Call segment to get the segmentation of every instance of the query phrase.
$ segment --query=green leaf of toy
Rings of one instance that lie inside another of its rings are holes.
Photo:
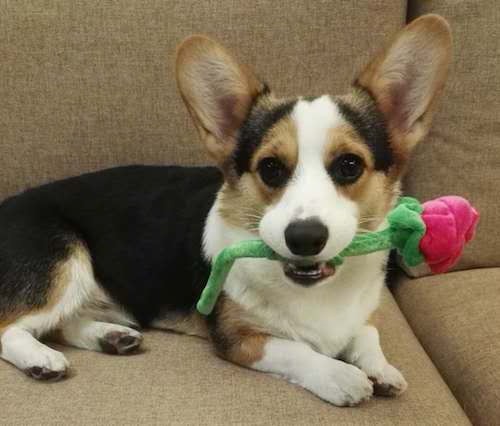
[[[420,203],[416,199],[409,197],[402,197],[397,205],[389,214],[387,218],[388,219],[392,245],[396,248],[401,255],[408,266],[415,266],[423,262],[424,258],[420,251],[419,247],[420,241],[425,233],[426,227],[421,217],[423,209]]]

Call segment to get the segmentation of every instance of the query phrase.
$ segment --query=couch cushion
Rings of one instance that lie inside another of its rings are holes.
[[[395,296],[414,331],[418,338],[475,425],[497,425],[500,415],[500,268],[492,268],[459,272],[417,279],[403,279],[394,289]]]
[[[139,2],[82,1],[38,2],[5,2],[0,11],[0,198],[27,186],[60,177],[120,164],[137,163],[184,163],[199,164],[208,161],[201,149],[192,125],[176,91],[173,70],[175,45],[192,33],[206,33],[222,41],[237,52],[242,60],[252,65],[282,94],[316,94],[343,91],[352,79],[355,71],[404,21],[407,1],[365,0],[353,2],[305,2],[298,0],[220,1],[178,0],[163,1],[146,0]]]
[[[214,425],[229,424],[268,424],[279,425],[302,424],[351,424],[362,425],[415,424],[419,419],[429,425],[453,424],[458,425],[469,424],[468,420],[417,341],[390,294],[386,291],[383,302],[383,307],[375,320],[381,327],[382,343],[390,360],[402,370],[409,383],[408,392],[398,399],[377,399],[353,409],[336,408],[300,388],[268,375],[238,367],[216,358],[207,342],[201,339],[159,332],[148,332],[145,339],[146,353],[127,357],[119,357],[64,348],[75,372],[74,376],[64,382],[49,384],[35,383],[7,364],[0,363],[0,380],[2,392],[2,418],[8,425],[35,424],[175,424],[181,425],[198,424]]]
[[[466,248],[462,260],[455,269],[478,267],[500,266],[500,216],[498,212],[498,182],[500,178],[500,98],[499,94],[500,80],[500,11],[497,0],[411,0],[409,4],[409,19],[431,12],[443,15],[451,24],[454,40],[454,59],[445,93],[427,140],[418,147],[412,161],[406,184],[406,191],[424,200],[447,194],[455,194],[467,197],[475,204],[481,214],[477,236]]]

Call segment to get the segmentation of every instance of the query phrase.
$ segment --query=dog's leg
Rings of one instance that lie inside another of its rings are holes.
[[[120,355],[132,353],[138,349],[143,339],[141,333],[131,328],[115,324],[96,321],[85,318],[77,318],[64,325],[59,331],[56,336],[62,343],[84,349]]]
[[[372,384],[365,373],[356,367],[320,354],[304,343],[266,336],[261,334],[252,335],[240,334],[234,344],[224,349],[222,356],[235,363],[261,371],[278,375],[293,383],[298,384],[321,398],[337,406],[354,406],[370,398],[373,392]]]
[[[37,305],[17,308],[21,312],[13,319],[8,322],[4,320],[3,326],[0,330],[1,358],[11,363],[35,379],[46,380],[56,380],[65,376],[68,369],[68,363],[64,355],[46,346],[37,340],[57,329],[68,321],[72,321],[78,314],[82,307],[90,301],[99,290],[94,278],[90,257],[85,247],[81,244],[76,244],[72,247],[67,249],[67,255],[65,259],[58,262],[49,270],[45,271],[50,280],[50,284],[45,294],[35,294],[39,299]],[[23,289],[29,294],[29,286]]]
[[[407,383],[402,374],[386,360],[380,345],[378,332],[376,328],[367,324],[360,331],[351,341],[342,354],[342,358],[348,362],[358,367],[367,374],[374,384],[374,394],[384,396],[395,396],[399,395],[405,391],[407,387]]]
[[[5,360],[11,363],[31,377],[40,380],[56,380],[60,379],[66,375],[69,364],[63,354],[48,347],[40,342],[27,330],[21,327],[13,325],[7,328],[2,334],[0,339],[1,347],[0,357]]]

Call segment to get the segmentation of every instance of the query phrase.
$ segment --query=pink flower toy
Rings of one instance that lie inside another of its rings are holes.
[[[423,204],[423,211],[421,214],[422,219],[426,227],[426,231],[419,244],[419,248],[431,270],[434,273],[441,273],[446,271],[452,267],[457,261],[461,255],[465,244],[474,237],[476,225],[479,219],[479,213],[471,206],[467,200],[457,196],[445,196],[427,202]]]

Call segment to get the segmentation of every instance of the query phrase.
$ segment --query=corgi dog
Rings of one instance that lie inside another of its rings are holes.
[[[437,15],[426,15],[412,22],[360,72],[346,96],[280,98],[227,50],[210,38],[195,35],[182,42],[177,50],[176,75],[178,86],[201,140],[218,167],[125,166],[77,176],[36,187],[5,200],[0,207],[0,357],[36,380],[56,380],[67,376],[69,365],[64,355],[40,342],[45,337],[75,347],[120,355],[135,352],[142,342],[141,328],[165,329],[209,338],[219,356],[233,363],[286,378],[336,406],[355,405],[377,394],[395,396],[408,387],[401,373],[387,361],[380,346],[378,331],[367,322],[377,306],[384,283],[387,251],[347,259],[337,268],[325,263],[347,247],[357,233],[379,229],[400,193],[400,182],[412,150],[429,130],[431,119],[445,82],[451,54],[451,37],[448,23]],[[213,312],[205,318],[194,309],[209,275],[211,260],[224,248],[239,241],[260,238],[285,260],[241,259],[235,263]]]

